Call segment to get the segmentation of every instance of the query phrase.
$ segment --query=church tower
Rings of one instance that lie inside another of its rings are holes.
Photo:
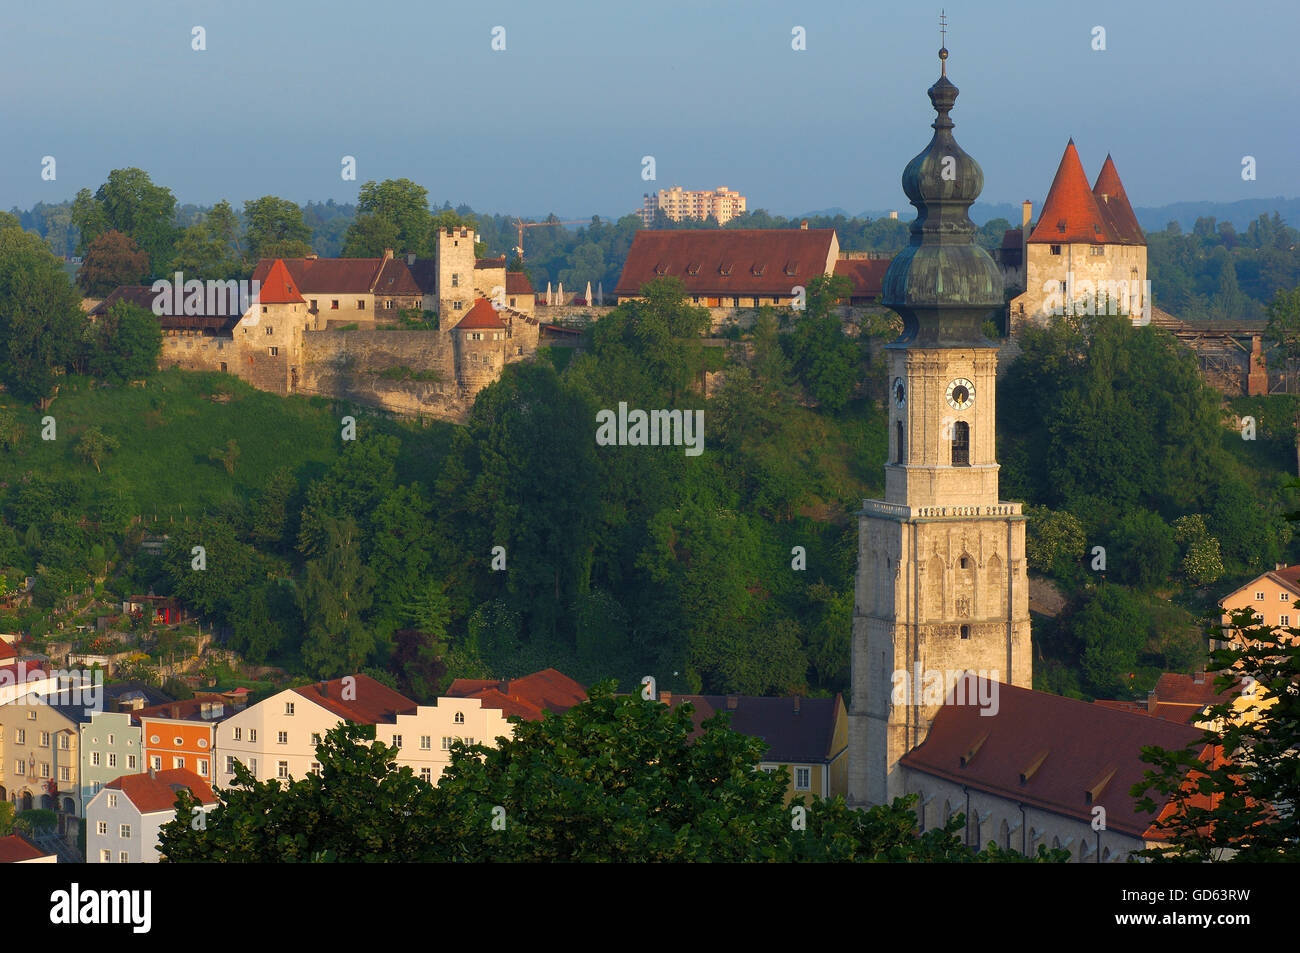
[[[859,516],[859,549],[853,625],[849,755],[849,801],[857,807],[885,803],[904,793],[898,759],[924,741],[943,695],[921,689],[939,684],[948,693],[957,672],[971,670],[1002,683],[1032,688],[1024,522],[1020,504],[999,502],[995,438],[996,345],[984,336],[982,324],[1004,305],[1001,272],[988,253],[974,242],[975,227],[967,213],[984,186],[981,167],[954,142],[950,114],[959,91],[946,77],[947,49],[940,49],[941,76],[927,92],[937,114],[930,143],[903,171],[902,187],[917,212],[908,247],[894,258],[884,278],[882,302],[903,317],[904,333],[887,347],[889,374],[889,458],[885,468],[885,500],[866,500]]]

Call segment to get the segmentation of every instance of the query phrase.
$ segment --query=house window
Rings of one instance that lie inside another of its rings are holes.
[[[117,757],[116,753],[109,752],[107,756],[107,766],[110,768],[117,768]]]
[[[257,742],[257,730],[250,727],[249,736],[249,742]]]
[[[128,824],[122,824],[120,827],[120,837],[124,839],[129,839],[131,836],[131,826]]]
[[[425,767],[420,769],[420,776],[423,781],[431,783],[432,780],[431,775],[431,768]]]
[[[115,734],[109,733],[107,737],[107,742],[111,747],[115,742]]]
[[[1061,255],[1061,245],[1057,244],[1051,244],[1049,249],[1050,255],[1057,256]]]
[[[107,836],[108,832],[108,825],[106,821],[99,821],[97,824],[97,834],[100,836]]]
[[[267,335],[270,336],[273,334],[273,328],[268,325],[265,329]]]
[[[185,766],[183,757],[173,757],[173,769],[181,769]]]
[[[280,744],[287,744],[288,739],[287,735],[287,731],[280,731],[277,735],[277,742]]]
[[[17,760],[15,763],[15,773],[20,776],[26,775],[26,762],[23,760]],[[443,747],[446,747],[445,743]]]
[[[239,727],[235,727],[233,730],[233,740],[238,741],[242,740],[242,729]]]
[[[1104,245],[1094,245],[1089,245],[1089,252],[1090,256],[1097,257],[1104,256],[1105,250]]]
[[[277,765],[277,777],[281,779],[288,779],[289,775],[288,766],[288,761],[279,761]]]
[[[135,771],[137,767],[137,757],[134,755],[127,755],[127,766],[129,771]]]
[[[318,746],[322,743],[321,736],[319,733],[311,733],[311,742],[314,747]]]
[[[969,424],[963,420],[954,424],[953,432],[952,461],[952,466],[969,466],[970,447],[969,440]]]
[[[463,712],[456,712],[454,716],[454,723],[459,724],[465,724],[465,716]]]
[[[70,767],[66,766],[60,766],[60,780],[66,782],[70,782]]]
[[[459,287],[459,277],[457,273],[453,273],[451,277],[452,278],[451,285],[453,287]]]
[[[18,744],[25,744],[25,729],[15,729],[15,742]]]
[[[40,734],[39,747],[49,747],[49,741],[50,737],[48,732],[42,731]]]
[[[227,756],[226,769],[226,774],[234,774],[236,759],[232,756]]]
[[[331,302],[331,310],[338,310],[339,306],[339,300],[334,298]]]
[[[124,864],[129,862],[129,854],[125,851],[121,851],[119,854],[119,862]]]
[[[278,347],[272,346],[269,349],[270,356],[278,356]]]
[[[402,745],[402,735],[393,735],[392,738],[392,747],[401,749]]]
[[[47,761],[40,764],[40,778],[50,778],[50,765]]]
[[[960,638],[963,640],[968,640],[970,637],[970,629],[969,625],[962,625],[960,628]]]
[[[1290,594],[1286,592],[1281,592],[1283,593],[1279,593],[1279,601],[1290,601]]]
[[[96,767],[100,766],[101,762],[101,757],[99,752],[91,752],[91,765]]]
[[[264,305],[263,305],[261,311],[262,309],[262,313],[268,313],[268,307]],[[245,333],[247,333],[247,328],[245,328]]]
[[[157,770],[161,770],[162,765],[160,756],[152,756],[150,760],[151,762],[151,768],[156,771]]]
[[[420,741],[420,748],[423,750],[431,750],[431,736],[421,736]]]
[[[392,310],[394,305],[392,299],[385,299],[384,306],[385,310]]]
[[[290,716],[294,715],[295,711],[295,703],[291,702],[285,702],[285,715]]]
[[[451,746],[452,738],[448,736],[443,736],[441,740],[441,746],[442,750],[449,750],[450,746]]]
[[[311,762],[311,772],[319,776],[321,773],[321,766],[319,762]]]
[[[257,759],[254,758],[250,759],[249,768],[250,771],[255,777],[257,772]]]
[[[512,296],[509,301],[509,305],[512,307],[516,307],[516,299]]]
[[[200,776],[207,777],[208,771],[208,763],[206,759],[199,759],[197,763],[198,773]]]
[[[107,806],[110,808],[116,808],[118,805],[118,795],[110,793],[107,797]]]
[[[184,739],[180,736],[175,736],[173,740],[174,745],[178,747],[182,747],[184,743]]]
[[[36,715],[35,711],[27,711],[27,720],[36,720]]]
[[[356,305],[357,310],[365,310],[365,304],[364,300],[358,299]]]
[[[92,795],[99,793],[103,786],[101,782],[96,781],[92,783]]]
[[[1265,593],[1261,591],[1255,592],[1255,601],[1265,601]]]
[[[795,786],[796,790],[809,790],[811,785],[811,769],[807,767],[795,767]]]
[[[112,863],[112,854],[111,850],[106,849],[101,851],[101,863]]]
[[[453,304],[453,310],[461,310],[462,306],[462,302],[456,300]]]
[[[1289,619],[1289,615],[1279,615],[1279,625],[1284,627],[1290,625]]]
[[[310,299],[310,311],[314,311],[318,310],[318,299]]]

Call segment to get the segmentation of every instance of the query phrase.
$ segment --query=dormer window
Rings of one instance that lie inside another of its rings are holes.
[[[784,271],[787,276],[795,276],[798,272],[798,261],[791,261],[786,264]]]
[[[662,276],[667,273],[667,269],[665,263],[660,262],[655,265],[654,270],[656,275]]]
[[[751,273],[755,276],[763,276],[766,267],[765,264],[761,264],[755,263],[751,268]]]
[[[700,267],[700,263],[692,263],[687,266],[686,271],[688,275],[694,276],[698,275]]]

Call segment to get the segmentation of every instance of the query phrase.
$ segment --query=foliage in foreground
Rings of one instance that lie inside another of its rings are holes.
[[[287,784],[255,780],[240,764],[233,788],[219,792],[220,804],[199,824],[194,818],[195,800],[185,791],[179,796],[177,818],[162,828],[159,847],[170,862],[633,861],[924,861],[977,862],[1025,860],[994,845],[976,854],[960,844],[961,814],[942,828],[919,833],[909,798],[865,811],[850,810],[842,798],[785,806],[788,775],[755,770],[766,744],[728,728],[724,715],[708,720],[694,741],[689,706],[670,707],[636,697],[614,696],[612,682],[594,687],[589,701],[539,722],[516,722],[513,739],[501,739],[498,748],[456,743],[450,765],[436,788],[396,765],[396,750],[374,740],[374,727],[346,723],[330,731],[316,751],[322,772]],[[1040,850],[1038,860],[1063,860],[1066,853]]]

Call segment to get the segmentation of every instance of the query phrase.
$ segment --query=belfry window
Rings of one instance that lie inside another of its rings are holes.
[[[896,458],[895,462],[898,464],[903,464],[905,460],[905,442],[903,422],[897,420],[896,425]]]
[[[954,423],[952,449],[952,466],[970,466],[970,448],[969,423],[962,421]]]

